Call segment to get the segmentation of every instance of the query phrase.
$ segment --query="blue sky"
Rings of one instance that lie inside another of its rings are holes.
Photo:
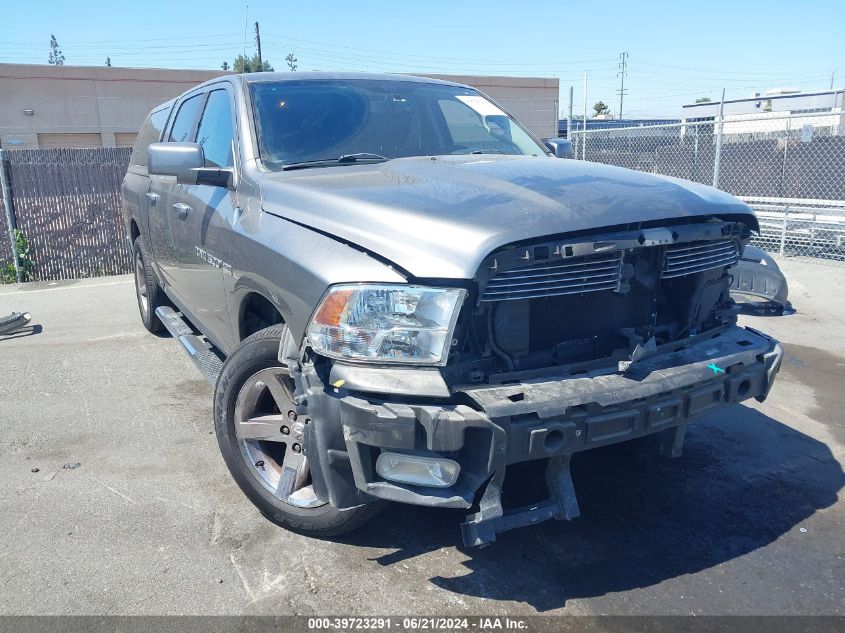
[[[717,100],[724,86],[730,99],[773,88],[827,89],[835,70],[834,87],[845,88],[845,11],[841,2],[713,1],[708,3],[607,1],[603,2],[467,2],[431,0],[424,2],[314,0],[310,2],[205,0],[193,2],[146,0],[142,3],[108,0],[5,2],[0,20],[0,62],[47,63],[49,36],[54,32],[69,64],[102,65],[107,55],[115,66],[184,68],[218,68],[244,50],[254,52],[253,21],[261,22],[263,54],[279,70],[286,69],[284,58],[289,51],[297,55],[300,70],[347,70],[544,76],[561,78],[561,107],[566,108],[569,84],[575,87],[576,112],[583,111],[582,73],[589,75],[588,103],[602,100],[618,112],[618,54],[629,51],[625,116],[679,116],[680,106],[704,95]],[[245,17],[249,23],[245,42]]]

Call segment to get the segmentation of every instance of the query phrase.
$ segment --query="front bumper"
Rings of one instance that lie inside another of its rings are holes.
[[[312,367],[299,375],[299,392],[304,394],[303,411],[321,423],[307,425],[305,444],[316,494],[337,507],[351,507],[377,498],[435,507],[470,508],[482,488],[481,509],[463,525],[465,544],[476,545],[495,540],[496,532],[551,518],[572,518],[579,515],[568,467],[572,453],[664,431],[664,452],[679,455],[687,419],[728,403],[767,396],[782,360],[783,348],[778,342],[755,330],[733,326],[660,348],[657,353],[635,362],[625,373],[609,370],[549,377],[513,384],[455,387],[450,398],[417,403],[407,397],[386,401],[322,384]],[[442,489],[400,484],[383,479],[375,471],[375,461],[382,450],[449,457],[460,464],[461,472],[453,487]],[[500,493],[508,465],[523,461],[548,459],[547,475],[550,497],[546,503],[506,513],[501,508]]]
[[[754,314],[788,313],[792,309],[788,300],[788,286],[786,278],[776,265],[741,259],[735,267],[731,269],[732,281],[730,290],[731,294],[743,313]]]

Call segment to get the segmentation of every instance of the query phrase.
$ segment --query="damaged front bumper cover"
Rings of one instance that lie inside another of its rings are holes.
[[[381,499],[435,507],[470,509],[482,490],[478,512],[467,517],[461,531],[466,546],[482,545],[494,541],[498,532],[551,519],[572,519],[580,514],[568,466],[574,453],[659,432],[663,433],[662,453],[679,456],[687,419],[728,403],[767,396],[781,364],[784,349],[778,342],[752,329],[732,326],[659,348],[658,352],[639,360],[622,373],[609,369],[539,378],[524,382],[495,385],[471,385],[453,389],[450,398],[421,398],[417,405],[411,395],[383,399],[344,388],[324,385],[311,365],[296,375],[303,412],[322,423],[307,426],[305,444],[316,496],[342,508]],[[448,488],[423,487],[389,481],[375,473],[375,462],[382,451],[442,457],[459,462],[461,469],[456,482]],[[550,496],[545,502],[505,511],[501,503],[501,491],[508,466],[522,461],[547,459],[546,478]]]

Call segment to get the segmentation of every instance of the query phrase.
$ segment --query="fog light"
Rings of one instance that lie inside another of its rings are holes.
[[[433,487],[448,487],[454,484],[461,468],[458,463],[449,459],[417,456],[386,452],[379,454],[376,464],[376,472],[385,479],[402,483]]]

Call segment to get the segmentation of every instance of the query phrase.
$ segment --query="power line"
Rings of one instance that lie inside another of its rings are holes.
[[[491,65],[523,65],[536,66],[542,64],[532,63],[511,62],[493,60],[489,58],[481,59],[475,59],[463,57],[458,58],[452,57],[434,56],[383,50],[348,46],[308,40],[287,36],[282,36],[265,32],[265,39],[276,39],[288,42],[300,42],[328,48],[336,48],[376,54],[380,57],[385,55],[393,57],[402,57],[408,59],[424,59],[451,62],[456,62]],[[612,58],[599,58],[601,59],[578,60],[571,60],[559,62],[552,62],[550,66],[561,66],[565,65],[574,66],[581,64],[616,61]]]
[[[744,71],[718,70],[710,68],[691,67],[687,66],[668,64],[646,60],[638,60],[638,64],[648,66],[655,66],[675,69],[687,72],[711,73],[717,73],[723,75],[752,75],[756,76],[767,75],[778,75],[778,72],[762,72],[756,71],[752,72]]]
[[[210,38],[227,37],[239,37],[239,34],[226,33],[228,34],[219,34],[215,35],[207,34],[191,36],[177,37],[147,38],[110,40],[80,40],[70,44],[74,46],[93,44],[105,44],[118,43],[135,42],[144,43],[152,41],[168,41],[193,39],[206,41]],[[6,41],[7,44],[30,44],[30,42],[12,41]]]

